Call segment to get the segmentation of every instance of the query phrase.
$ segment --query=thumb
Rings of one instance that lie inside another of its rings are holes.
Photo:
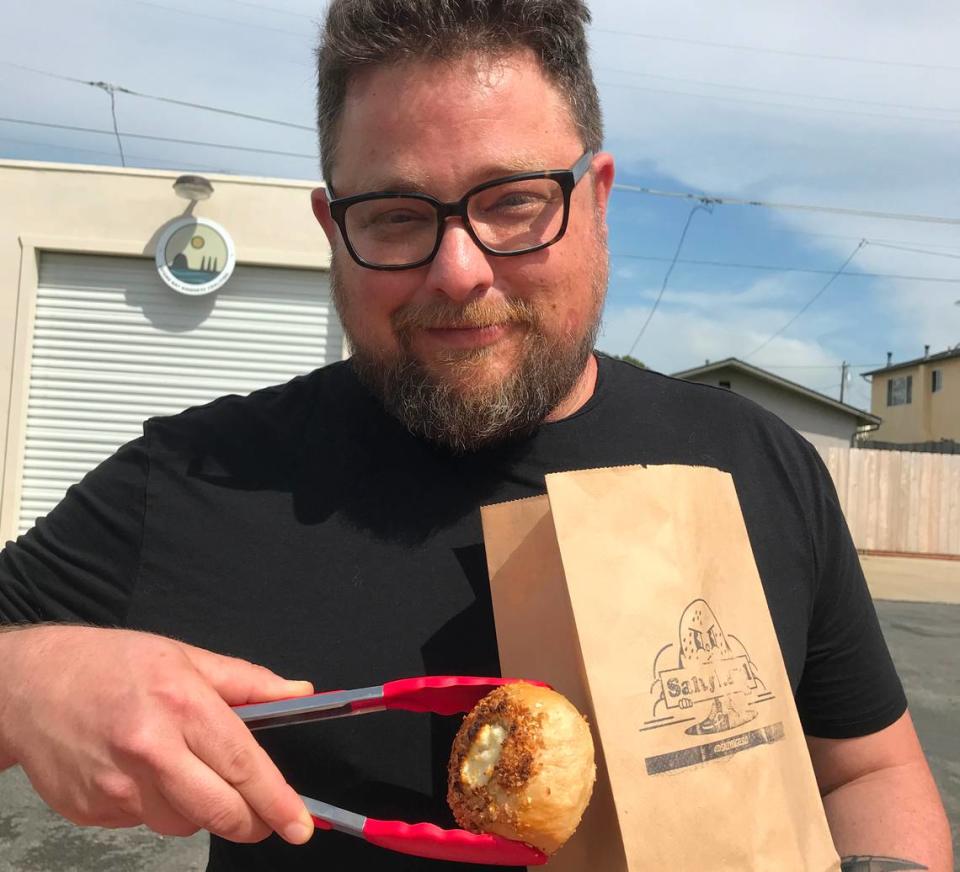
[[[197,670],[230,706],[310,695],[314,692],[312,682],[286,679],[266,668],[241,659],[226,656],[181,643],[184,652]]]

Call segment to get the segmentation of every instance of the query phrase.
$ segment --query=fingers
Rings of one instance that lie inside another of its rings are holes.
[[[313,835],[314,824],[301,799],[289,785],[266,753],[239,718],[221,703],[223,717],[218,716],[215,723],[207,725],[197,722],[184,732],[184,738],[190,751],[236,794],[236,798],[220,793],[225,801],[214,817],[222,813],[225,819],[201,822],[203,826],[227,838],[234,838],[226,832],[243,832],[247,828],[256,829],[258,820],[292,844],[303,844]],[[217,787],[194,767],[189,774],[194,778],[204,777],[203,783],[208,791]]]
[[[221,655],[180,642],[182,648],[194,666],[230,706],[308,695],[314,692],[313,685],[309,681],[290,680],[280,677],[267,668],[253,664],[241,659]]]
[[[183,754],[160,773],[156,781],[160,801],[151,810],[145,810],[144,819],[147,825],[159,832],[155,824],[163,822],[169,823],[177,819],[190,822],[194,825],[231,841],[243,843],[257,842],[267,837],[273,830],[252,808],[240,793],[185,747]]]

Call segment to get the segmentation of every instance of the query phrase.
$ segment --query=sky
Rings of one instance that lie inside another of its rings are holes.
[[[617,184],[610,207],[611,280],[599,347],[613,354],[631,354],[659,371],[674,372],[735,356],[838,399],[843,361],[852,365],[844,400],[867,409],[870,388],[859,374],[884,364],[888,352],[901,361],[960,345],[960,82],[960,5],[939,0],[806,0],[802,2],[592,0],[591,52],[606,122],[606,147],[617,159]],[[128,166],[318,179],[313,117],[313,46],[325,3],[306,0],[35,0],[6,5],[0,37],[0,158],[120,165],[107,91],[22,69],[121,86],[135,91],[281,120],[300,127],[268,124],[117,93],[115,110]],[[729,203],[723,199],[819,207],[812,210]],[[96,133],[19,123],[25,121],[109,131]],[[215,145],[173,143],[139,137],[165,137]]]

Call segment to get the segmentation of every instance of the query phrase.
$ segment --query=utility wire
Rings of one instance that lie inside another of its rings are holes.
[[[116,90],[127,95],[211,112],[310,132],[315,133],[315,127],[233,110],[208,105],[140,92],[120,86],[116,86]],[[64,75],[16,63],[0,60],[0,65],[11,67],[54,79],[95,87],[99,86],[97,82]]]
[[[826,95],[787,91],[685,78],[623,69],[598,67],[597,72],[606,72],[698,86],[750,92],[768,95],[843,103],[851,103],[882,108],[904,109],[912,111],[960,113],[960,107],[926,106],[875,101]]]
[[[191,140],[169,137],[131,133],[127,132],[123,135],[129,139],[136,139],[224,149],[237,151],[308,159],[314,161],[319,160],[317,155],[241,146],[223,143]],[[79,126],[57,124],[7,117],[0,117],[0,122],[3,122],[47,128],[67,130],[102,135],[113,135],[113,131]]]
[[[7,137],[0,137],[0,142],[37,147],[66,150],[72,153],[76,152],[115,157],[117,152],[93,149],[79,148],[72,146],[66,146],[56,143]],[[146,166],[149,168],[161,163],[180,168],[184,166],[183,161],[173,161],[166,158],[160,158],[153,156],[126,153],[127,159],[149,162]],[[219,173],[226,173],[230,172],[222,167],[195,163],[190,160],[189,169],[204,170]]]
[[[928,215],[879,211],[809,204],[799,204],[758,200],[749,200],[727,196],[708,195],[683,191],[664,191],[642,186],[614,183],[613,189],[653,196],[680,199],[691,201],[707,201],[720,205],[743,205],[774,209],[819,212],[892,220],[955,225],[960,225],[960,218]]]
[[[792,228],[768,227],[763,232],[786,234],[797,236],[808,236],[812,238],[824,238],[854,241],[858,240],[860,236],[804,231]],[[920,244],[928,247],[946,249],[954,251],[960,251],[960,246],[933,242],[922,242],[918,243],[914,240],[905,240],[875,237],[871,236],[870,241],[873,246],[882,242],[903,245],[909,245]]]
[[[856,247],[831,277],[789,321],[776,331],[766,340],[743,358],[747,360],[764,348],[796,322],[833,283],[843,272],[848,265],[867,243],[867,239],[862,239]]]
[[[708,215],[712,213],[712,205],[706,200],[692,207],[687,217],[675,251],[669,266],[664,276],[660,290],[652,308],[628,351],[628,356],[632,355],[658,308],[664,294],[671,275],[678,259],[694,215],[699,211],[706,211]]]
[[[839,55],[812,53],[742,44],[734,44],[629,31],[594,27],[592,31],[649,40],[669,42],[732,50],[851,63],[960,72],[960,67],[956,66],[885,60]]]
[[[888,248],[903,251],[923,254],[954,259],[960,259],[960,254],[956,254],[934,251],[928,249],[918,248],[902,245],[879,242],[875,240],[871,239],[870,244],[876,247]]]
[[[97,82],[93,85],[103,90],[108,94],[110,101],[114,132],[116,139],[121,161],[121,166],[126,167],[126,162],[116,114],[116,101],[115,97],[116,87],[106,82]]]
[[[840,363],[829,365],[794,365],[766,363],[756,363],[755,366],[772,369],[803,369],[807,370],[812,369],[841,369],[844,364]],[[863,368],[882,366],[882,364],[874,363],[866,364],[846,364],[848,369]]]
[[[151,7],[183,15],[211,20],[223,23],[254,28],[294,36],[302,39],[305,36],[303,32],[290,31],[285,29],[267,26],[234,18],[215,16],[148,0],[132,0],[135,4],[147,7]]]
[[[749,269],[776,272],[792,272],[822,275],[832,275],[834,271],[830,269],[737,262],[720,261],[704,259],[680,258],[677,262],[686,265],[704,266],[734,269]],[[889,279],[898,280],[951,284],[960,283],[960,276],[954,277],[916,275],[893,273],[883,273],[858,271],[844,273],[847,278]],[[669,262],[671,258],[660,256],[614,253],[609,256],[617,259],[640,260],[659,262]]]
[[[808,106],[714,94],[703,94],[623,83],[597,81],[599,85],[639,91],[710,100],[740,103],[794,111],[805,111],[826,113],[847,116],[865,117],[914,122],[929,122],[955,125],[960,123],[959,118],[938,118],[922,116],[911,116],[853,110],[832,109],[820,106]]]
[[[283,9],[274,5],[251,2],[246,2],[246,0],[228,0],[226,1],[240,6],[257,9],[263,11],[269,11],[309,20],[316,21],[316,17],[308,14]]]

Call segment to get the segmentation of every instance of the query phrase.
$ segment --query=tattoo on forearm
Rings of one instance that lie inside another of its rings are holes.
[[[912,861],[887,857],[861,856],[848,856],[841,859],[841,872],[899,872],[909,870],[928,870],[926,866]]]

